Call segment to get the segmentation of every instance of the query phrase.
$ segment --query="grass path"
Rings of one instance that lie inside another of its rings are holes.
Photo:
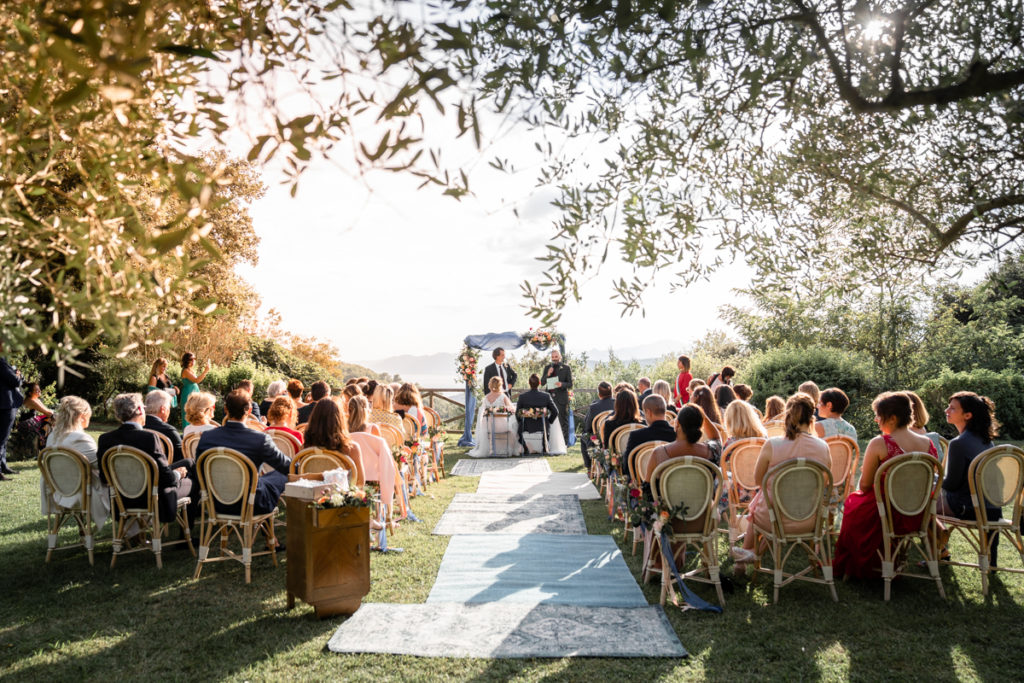
[[[824,586],[794,585],[783,589],[779,605],[770,605],[771,585],[765,578],[727,595],[724,615],[666,610],[691,658],[687,660],[472,660],[381,655],[332,655],[323,648],[342,618],[317,620],[306,604],[285,611],[285,568],[274,568],[264,556],[253,563],[253,583],[245,586],[240,565],[224,562],[207,567],[199,581],[191,580],[194,560],[187,551],[167,551],[163,571],[157,570],[151,556],[140,553],[121,559],[113,572],[109,568],[109,525],[98,547],[96,566],[90,568],[83,552],[63,553],[45,565],[45,522],[39,515],[39,473],[34,463],[13,463],[22,474],[0,485],[0,675],[6,680],[170,679],[243,680],[505,680],[538,681],[807,679],[826,680],[1015,680],[1024,666],[1024,578],[1004,573],[993,581],[989,598],[982,599],[978,574],[966,569],[942,569],[948,600],[943,601],[929,582],[903,580],[894,585],[892,603],[883,603],[881,584],[840,584],[839,603],[832,603]],[[371,602],[424,603],[436,575],[449,538],[429,535],[455,493],[475,491],[477,478],[448,478],[412,502],[421,524],[404,523],[391,542],[406,552],[373,556]],[[635,576],[639,574],[639,559],[632,557],[620,524],[610,524],[601,501],[584,501],[583,509],[590,534],[613,534]],[[549,459],[553,471],[583,471],[576,447],[569,455]],[[463,449],[449,448],[448,466],[454,466]],[[650,602],[659,599],[656,585],[643,588]],[[960,542],[952,550],[965,558],[969,550]],[[713,594],[702,585],[696,589],[707,598]]]

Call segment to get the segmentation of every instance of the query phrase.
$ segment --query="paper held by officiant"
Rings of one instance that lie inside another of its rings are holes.
[[[557,376],[553,376],[546,379],[546,388],[549,392],[557,388],[559,381]]]

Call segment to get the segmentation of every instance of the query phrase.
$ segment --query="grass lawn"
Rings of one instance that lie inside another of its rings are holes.
[[[245,586],[242,565],[222,562],[204,568],[202,579],[193,582],[194,558],[186,551],[167,550],[163,570],[157,570],[152,555],[138,553],[125,557],[110,571],[109,524],[101,534],[95,567],[90,567],[83,550],[58,553],[50,564],[44,564],[46,525],[39,512],[39,472],[34,462],[17,462],[18,477],[0,484],[0,673],[6,680],[152,679],[311,680],[512,680],[535,681],[810,679],[843,680],[1016,680],[1024,669],[1024,577],[1007,573],[993,578],[989,597],[982,598],[978,573],[965,568],[942,568],[947,600],[942,600],[931,582],[902,579],[894,583],[892,603],[882,602],[882,583],[838,584],[839,602],[834,604],[824,586],[795,584],[782,589],[779,605],[771,605],[771,581],[765,577],[726,595],[726,610],[720,615],[667,609],[670,620],[692,657],[686,660],[602,659],[530,660],[475,660],[378,655],[335,655],[324,650],[327,640],[344,618],[316,620],[311,607],[300,602],[292,612],[285,609],[285,570],[264,557],[254,560],[252,584]],[[372,556],[372,588],[366,602],[421,603],[427,598],[449,539],[429,533],[456,492],[473,492],[477,478],[448,478],[411,503],[422,524],[403,524],[391,542],[406,552]],[[635,576],[639,576],[639,558],[632,557],[620,524],[609,523],[602,501],[585,501],[583,507],[590,534],[613,534]],[[577,448],[570,455],[549,459],[555,471],[583,471]],[[954,540],[953,555],[970,558],[967,544]],[[448,466],[453,466],[464,450],[449,447]],[[650,602],[659,600],[656,585],[643,588]],[[697,586],[696,590],[711,600],[710,586]]]

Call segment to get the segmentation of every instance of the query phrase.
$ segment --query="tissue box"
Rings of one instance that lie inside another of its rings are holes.
[[[308,475],[289,475],[290,480],[286,485],[283,495],[294,498],[304,500],[314,500],[319,498],[328,493],[332,490],[332,486],[323,481],[322,475],[318,474],[310,474]]]

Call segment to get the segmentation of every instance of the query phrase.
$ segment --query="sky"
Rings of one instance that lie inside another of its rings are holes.
[[[457,353],[465,335],[512,330],[523,332],[539,324],[527,315],[519,283],[540,280],[544,264],[536,260],[550,236],[557,212],[550,204],[553,194],[546,189],[534,190],[530,173],[511,179],[478,165],[470,179],[477,196],[457,201],[430,188],[417,190],[418,179],[380,172],[359,179],[336,163],[317,163],[303,177],[294,199],[270,169],[264,173],[268,194],[250,208],[260,242],[258,266],[238,269],[262,297],[264,310],[277,309],[287,330],[306,335],[314,335],[335,344],[345,362],[366,361],[404,354]],[[729,289],[749,284],[749,272],[742,264],[725,269],[712,280],[671,294],[667,279],[649,291],[645,299],[646,316],[620,317],[621,307],[611,300],[613,275],[627,273],[627,267],[615,262],[583,287],[581,301],[568,306],[556,328],[567,336],[568,345],[579,350],[617,348],[665,340],[667,353],[715,328],[726,329],[717,316],[717,307],[736,298]]]

